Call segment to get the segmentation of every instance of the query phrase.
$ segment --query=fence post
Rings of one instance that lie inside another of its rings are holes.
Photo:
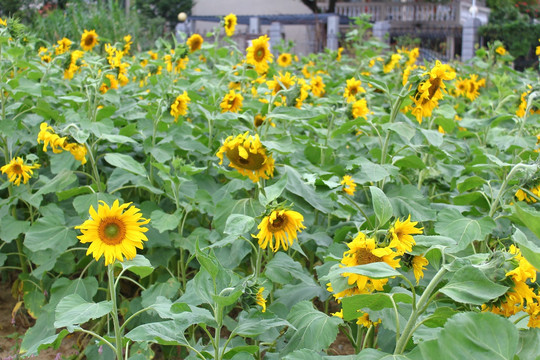
[[[327,18],[327,48],[334,51],[338,49],[338,45],[339,25],[340,17],[336,15],[332,15]]]
[[[480,20],[477,17],[467,19],[463,26],[462,37],[462,61],[468,60],[474,57],[475,53],[475,46],[478,41],[478,29],[481,24]]]
[[[249,28],[248,33],[251,34],[260,34],[260,21],[259,17],[250,17],[249,20]]]
[[[276,50],[276,46],[280,44],[282,37],[282,24],[279,22],[272,22],[270,26],[270,44],[272,51],[273,52],[276,57],[277,55]]]
[[[390,22],[385,20],[383,21],[376,21],[374,25],[373,26],[373,36],[386,43],[389,43],[389,36],[386,35],[389,34],[390,30]]]

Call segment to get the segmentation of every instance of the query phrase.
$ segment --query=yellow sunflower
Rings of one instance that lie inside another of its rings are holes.
[[[361,99],[356,101],[355,101],[352,106],[352,114],[355,119],[359,117],[364,117],[362,118],[367,119],[366,115],[369,114],[369,110],[367,107],[367,103],[365,99]]]
[[[516,115],[520,117],[524,117],[526,113],[527,103],[527,98],[526,98],[530,91],[526,92],[523,92],[521,95],[520,103],[518,107],[518,110],[516,110]]]
[[[263,296],[264,287],[261,287],[258,291],[256,295],[256,303],[262,307],[262,312],[264,313],[266,310],[266,301],[264,297]]]
[[[356,80],[353,76],[353,78],[347,80],[346,83],[346,87],[343,95],[347,100],[347,102],[354,102],[356,99],[357,94],[366,92],[364,88],[360,85],[363,83],[359,80]]]
[[[466,94],[465,94],[468,99],[472,101],[476,99],[479,95],[479,83],[478,79],[477,81],[478,75],[474,74],[473,73],[468,81],[468,88]]]
[[[296,81],[296,77],[291,75],[289,72],[286,72],[284,76],[281,72],[279,72],[279,76],[274,75],[274,80],[267,81],[267,84],[268,88],[272,90],[272,95],[276,95],[279,91],[288,89],[294,85]]]
[[[76,143],[67,143],[64,147],[65,150],[70,152],[76,160],[80,161],[82,165],[86,164],[87,160],[86,159],[87,149],[85,145]]]
[[[230,90],[225,96],[220,104],[221,109],[222,107],[222,112],[226,112],[228,111],[233,112],[237,112],[241,109],[243,100],[244,99],[242,95],[238,93],[237,95],[234,90]]]
[[[381,321],[383,320],[379,319],[376,321],[374,321],[370,320],[369,314],[365,312],[364,311],[360,317],[358,317],[356,324],[361,325],[367,328],[378,324],[382,322]]]
[[[398,254],[388,247],[380,248],[375,244],[375,239],[371,238],[366,238],[365,234],[360,233],[348,244],[349,250],[344,252],[342,261],[341,262],[343,267],[350,267],[372,263],[381,262],[385,262],[393,268],[401,267],[397,258]],[[378,279],[373,279],[363,275],[345,272],[341,275],[348,278],[348,285],[356,284],[362,292],[366,291],[371,292],[375,290],[382,291],[384,285],[388,282],[388,278]]]
[[[495,52],[502,56],[506,55],[507,51],[504,47],[505,46],[498,46],[495,51],[497,51]]]
[[[201,35],[197,34],[194,34],[188,38],[186,42],[190,49],[190,52],[193,52],[197,50],[201,49],[204,40]]]
[[[456,81],[455,86],[455,92],[457,96],[466,96],[467,93],[469,89],[469,80],[467,79],[458,78]]]
[[[234,34],[236,25],[237,23],[237,19],[236,15],[232,13],[224,17],[224,28],[227,36],[231,36]]]
[[[92,254],[97,262],[103,255],[105,259],[105,265],[113,264],[117,258],[121,263],[125,258],[129,260],[133,259],[136,254],[136,248],[143,249],[142,241],[148,240],[145,234],[148,228],[141,226],[149,223],[150,219],[142,218],[140,210],[129,203],[119,205],[118,200],[115,200],[111,208],[105,202],[101,201],[96,212],[91,205],[89,211],[91,218],[75,228],[81,230],[82,234],[77,238],[83,243],[91,243],[87,251],[87,255]]]
[[[286,67],[290,65],[292,62],[292,58],[291,54],[287,53],[283,53],[278,57],[277,61],[278,65],[282,67]]]
[[[247,176],[254,182],[258,182],[260,178],[267,179],[273,176],[274,168],[274,160],[271,154],[267,154],[266,150],[260,141],[258,134],[254,136],[248,136],[248,132],[237,135],[236,137],[230,136],[226,139],[216,155],[221,160],[219,164],[223,164],[223,155],[225,154],[230,161],[229,166],[238,170],[240,174]]]
[[[251,44],[247,49],[246,62],[249,64],[254,66],[258,74],[262,74],[267,72],[269,66],[268,63],[272,61],[273,55],[269,49],[269,39],[267,35],[263,35],[258,38],[253,40]]]
[[[61,153],[67,141],[67,137],[61,137],[54,133],[54,129],[44,122],[40,124],[40,131],[38,135],[37,142],[39,145],[43,141],[43,151],[46,152],[49,145],[54,153]]]
[[[339,47],[337,51],[336,61],[337,59],[337,61],[341,61],[342,55],[344,49],[343,47]]]
[[[84,51],[89,51],[91,50],[97,45],[98,41],[98,35],[95,30],[88,31],[85,29],[83,34],[82,34],[80,46],[82,47]]]
[[[28,165],[24,163],[23,159],[20,157],[16,157],[10,161],[10,163],[3,166],[0,169],[3,174],[7,173],[8,178],[10,182],[18,186],[20,185],[22,179],[25,185],[33,174],[32,170],[40,167],[39,164]]]
[[[422,234],[423,227],[419,228],[414,227],[419,223],[417,222],[411,222],[410,219],[411,215],[403,222],[398,218],[392,227],[389,231],[390,238],[391,240],[388,246],[391,248],[395,248],[397,253],[401,255],[407,252],[411,252],[413,247],[416,243],[412,235],[415,234]]]
[[[325,85],[321,77],[319,76],[313,76],[311,80],[311,90],[314,95],[318,97],[320,97],[325,94]]]
[[[412,267],[415,278],[418,284],[419,280],[423,278],[424,277],[424,273],[422,272],[427,268],[425,268],[429,263],[427,259],[423,256],[422,255],[418,256],[414,256],[412,260]]]
[[[355,192],[357,184],[354,181],[350,175],[346,175],[342,177],[341,185],[343,185],[343,191],[348,194],[348,195],[353,196]]]
[[[261,249],[266,249],[268,245],[275,253],[281,246],[286,251],[297,237],[297,233],[306,227],[302,223],[304,219],[300,213],[290,210],[273,210],[270,215],[264,217],[258,226],[259,232],[256,236],[252,235],[254,237],[258,239],[258,243]]]
[[[179,95],[171,106],[170,114],[174,117],[175,117],[175,123],[177,120],[178,116],[182,115],[183,116],[187,115],[188,104],[189,104],[191,100],[188,95],[186,91],[184,91],[183,94]]]
[[[60,40],[57,41],[57,45],[55,47],[55,54],[58,55],[62,54],[70,50],[72,43],[69,39],[64,37]]]

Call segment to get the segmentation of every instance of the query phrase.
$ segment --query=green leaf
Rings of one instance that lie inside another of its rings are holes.
[[[395,165],[403,169],[403,168],[408,169],[422,169],[426,168],[426,166],[422,159],[415,155],[410,155],[405,157],[398,159],[394,162],[394,166]]]
[[[284,168],[286,175],[287,173],[288,181],[286,187],[286,189],[292,193],[301,197],[316,209],[326,214],[332,212],[333,204],[330,198],[324,198],[319,195],[313,188],[308,185],[302,180],[298,171],[291,167],[285,164]]]
[[[140,342],[144,341],[153,342],[163,345],[189,345],[184,335],[184,331],[191,325],[188,323],[183,323],[169,319],[168,321],[149,323],[138,326],[125,335],[129,339]]]
[[[447,320],[459,312],[453,308],[447,307],[438,307],[433,314],[430,314],[427,318],[423,320],[423,325],[432,328],[443,327]]]
[[[152,221],[151,223],[152,227],[162,233],[166,231],[173,230],[177,229],[179,225],[182,218],[182,209],[177,209],[174,213],[170,214],[166,213],[161,210],[155,210],[152,212],[150,217]]]
[[[146,170],[144,166],[140,163],[132,158],[131,156],[123,154],[113,153],[107,153],[104,157],[105,161],[106,161],[113,166],[117,167],[130,172],[137,175],[142,176],[140,175],[146,176]]]
[[[499,297],[506,293],[509,288],[495,283],[488,279],[481,270],[473,266],[465,266],[456,272],[450,282],[440,289],[440,291],[454,300],[463,303],[467,303],[477,305],[481,305],[491,300]]]
[[[260,192],[259,196],[259,200],[262,206],[266,206],[270,203],[278,198],[282,193],[288,183],[288,179],[287,174],[284,174],[277,182],[272,185],[266,187]]]
[[[12,216],[4,216],[0,221],[0,238],[5,242],[9,243],[13,240],[17,238],[19,234],[27,232],[30,226],[30,222],[28,221],[15,220]]]
[[[415,186],[409,185],[405,185],[401,186],[391,186],[387,189],[386,194],[393,207],[395,216],[406,217],[410,214],[412,219],[416,221],[428,221],[436,219],[436,212],[431,207],[429,202],[424,195]]]
[[[30,250],[34,252],[49,249],[54,249],[61,253],[77,242],[76,233],[71,228],[61,224],[58,218],[47,216],[38,219],[29,229],[25,236],[24,245]]]
[[[368,308],[375,311],[379,311],[386,308],[393,308],[392,297],[396,303],[402,302],[403,303],[412,303],[412,298],[409,294],[399,293],[390,294],[388,293],[374,293],[372,294],[364,294],[345,297],[341,299],[343,311],[343,319],[348,321],[357,319],[359,316],[358,311],[364,308]]]
[[[241,214],[231,214],[227,219],[225,226],[224,233],[230,235],[241,235],[249,232],[255,225],[255,221],[253,217]]]
[[[538,360],[540,357],[540,328],[530,328],[525,330],[521,330],[519,333],[518,358],[521,359],[533,359]]]
[[[137,254],[134,258],[130,260],[126,260],[122,262],[115,262],[115,267],[122,267],[123,270],[128,270],[142,278],[143,278],[149,275],[153,272],[154,268],[148,259],[146,259],[143,255]]]
[[[382,190],[377,187],[370,186],[370,190],[372,197],[373,205],[376,216],[378,220],[379,226],[383,226],[393,215],[393,210],[392,206],[390,202]]]
[[[68,186],[77,180],[77,177],[72,171],[64,169],[57,175],[51,180],[47,180],[46,183],[32,196],[35,198],[42,195],[63,190]]]
[[[532,265],[537,269],[540,269],[540,248],[534,243],[528,240],[525,234],[517,228],[511,238],[519,245],[520,250],[522,254],[527,260]]]
[[[311,302],[307,301],[302,301],[293,306],[287,318],[295,329],[289,328],[285,336],[290,340],[281,353],[283,355],[287,354],[298,349],[310,349],[316,351],[320,351],[329,347],[336,339],[339,325],[343,323],[341,319],[333,316],[329,316],[321,312],[314,308]]]
[[[435,225],[435,230],[441,235],[450,237],[457,241],[457,246],[453,250],[455,253],[461,251],[467,248],[473,241],[482,240],[497,226],[492,219],[488,217],[478,220],[464,217],[457,209],[445,209],[438,213],[438,220]]]
[[[363,350],[358,354],[356,358],[364,360],[410,360],[408,356],[402,355],[389,354],[376,349],[368,348]]]
[[[151,306],[152,304],[156,303],[156,299],[160,296],[170,299],[177,296],[181,285],[176,279],[170,277],[166,282],[156,283],[153,284],[141,293],[142,301],[142,305],[145,307]]]
[[[540,213],[529,206],[525,203],[521,202],[517,202],[513,207],[514,213],[523,223],[530,230],[540,239]]]
[[[396,276],[400,276],[401,273],[384,262],[376,262],[372,263],[350,267],[343,267],[338,270],[340,274],[346,273],[350,273],[363,275],[375,279],[379,279],[391,277]]]
[[[457,188],[459,192],[464,192],[478,187],[486,183],[485,179],[478,176],[473,176],[465,178],[462,182],[457,183]]]
[[[419,129],[428,141],[429,144],[435,147],[439,147],[442,145],[443,141],[443,134],[437,131],[433,130]]]
[[[58,303],[55,313],[55,321],[54,325],[56,328],[67,327],[68,331],[72,332],[75,325],[83,324],[90,320],[99,318],[111,312],[112,310],[112,301],[104,301],[97,303],[85,301],[79,294],[72,294],[65,297]]]
[[[460,360],[464,359],[487,360],[499,359],[504,360],[514,360],[518,349],[518,331],[512,322],[505,318],[491,313],[459,313],[448,320],[437,339],[421,343],[406,356],[413,360],[426,360],[439,359],[443,353],[444,358],[450,360]]]
[[[325,358],[317,352],[312,350],[306,349],[300,349],[302,350],[297,350],[289,354],[282,358],[282,359],[287,360],[324,360]]]

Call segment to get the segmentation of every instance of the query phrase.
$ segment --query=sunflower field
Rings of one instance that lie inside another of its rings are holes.
[[[477,50],[476,57],[466,63],[420,62],[418,48],[394,50],[375,40],[363,40],[354,31],[340,50],[299,56],[284,49],[269,49],[269,38],[263,34],[245,50],[229,38],[235,34],[236,17],[231,14],[210,34],[194,34],[183,44],[159,40],[152,51],[135,52],[129,33],[117,44],[100,37],[98,29],[86,29],[79,40],[64,38],[50,45],[12,19],[0,19],[0,146],[2,150],[0,190],[0,280],[10,288],[16,305],[11,311],[13,324],[24,321],[29,325],[10,355],[14,358],[39,357],[69,340],[79,349],[72,359],[386,359],[532,359],[540,354],[540,288],[536,280],[540,263],[539,80],[537,68],[518,73],[511,68],[512,57],[499,42]]]

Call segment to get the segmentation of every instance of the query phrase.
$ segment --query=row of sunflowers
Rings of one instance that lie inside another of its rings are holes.
[[[391,48],[377,40],[353,38],[337,51],[301,56],[285,45],[271,51],[266,34],[252,41],[245,50],[229,38],[235,34],[236,18],[232,13],[209,35],[192,34],[183,45],[162,40],[149,52],[133,52],[130,34],[114,45],[99,37],[99,29],[85,30],[80,40],[64,38],[52,45],[32,35],[14,19],[0,21],[0,145],[4,154],[0,190],[0,273],[3,281],[12,283],[13,321],[32,321],[17,350],[23,357],[58,348],[65,337],[76,337],[82,357],[144,359],[160,356],[172,359],[287,359],[366,358],[435,359],[443,353],[450,357],[527,359],[539,352],[540,296],[536,275],[540,267],[539,148],[538,72],[532,69],[521,73],[510,68],[512,58],[499,42],[480,49],[469,63],[421,62],[419,49]]]

